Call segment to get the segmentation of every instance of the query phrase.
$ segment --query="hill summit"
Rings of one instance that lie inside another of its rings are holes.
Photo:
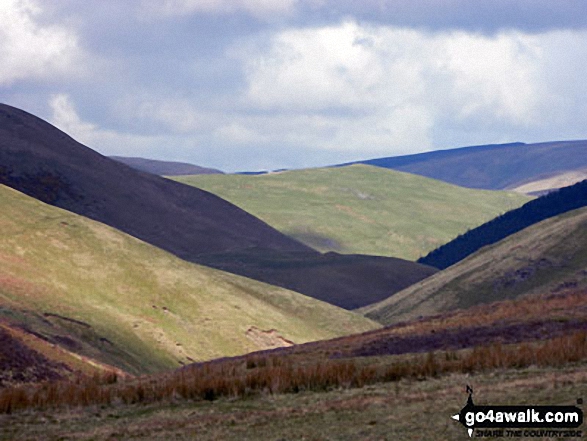
[[[5,105],[0,105],[0,182],[47,203],[76,213],[109,225],[184,258],[191,258],[199,254],[256,248],[286,251],[313,252],[310,248],[282,234],[243,210],[207,192],[136,170],[103,156],[78,142],[48,123],[24,111]]]

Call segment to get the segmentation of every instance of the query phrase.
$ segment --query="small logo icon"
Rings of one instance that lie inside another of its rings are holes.
[[[475,405],[473,401],[473,388],[466,384],[467,402],[458,414],[453,414],[451,418],[461,423],[467,430],[469,437],[473,436],[475,429],[553,429],[538,431],[544,436],[575,436],[576,431],[568,431],[579,427],[583,422],[583,413],[581,409],[575,406],[547,406],[531,405],[517,406]]]
[[[461,415],[465,410],[470,409],[474,409],[474,405],[472,397],[473,393],[473,389],[470,385],[466,385],[466,392],[468,395],[467,403],[459,413],[452,416],[452,419],[464,423],[462,424],[466,426],[463,421],[461,421]],[[469,437],[472,437],[473,431],[474,433],[474,428],[467,428]]]

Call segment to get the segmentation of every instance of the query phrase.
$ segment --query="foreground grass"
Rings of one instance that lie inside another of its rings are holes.
[[[286,440],[300,439],[325,440],[467,440],[464,428],[449,417],[461,409],[466,400],[465,385],[470,383],[474,387],[476,404],[574,404],[578,398],[587,396],[587,365],[583,363],[560,368],[535,368],[497,370],[479,374],[453,374],[424,381],[410,380],[372,385],[361,388],[293,394],[271,395],[267,394],[247,399],[222,399],[212,402],[182,402],[143,406],[139,405],[47,411],[0,416],[0,440],[21,439],[38,440],[55,439],[67,440],[138,439],[167,440],[171,439],[226,440]]]
[[[486,191],[463,188],[420,176],[364,165],[354,165],[346,167],[302,170],[257,176],[233,175],[198,175],[172,178],[179,181],[212,192],[249,212],[284,233],[322,252],[330,251],[398,257],[413,260],[449,241],[458,235],[530,200],[528,196],[498,191]]]
[[[475,404],[574,404],[578,398],[584,398],[587,387],[587,336],[583,318],[586,292],[569,293],[496,304],[344,338],[198,364],[168,373],[134,379],[98,378],[0,389],[0,439],[374,439],[466,439],[465,429],[450,419],[465,403],[464,385],[469,384],[475,389]],[[466,341],[485,330],[505,329],[509,334],[486,336],[481,347],[472,340],[457,351],[450,341]],[[446,348],[432,353],[416,353],[440,335]],[[457,340],[441,337],[448,331],[460,333]],[[559,327],[543,326],[560,322],[568,329],[561,335]],[[524,333],[526,328],[541,330],[538,336]],[[518,337],[519,343],[505,344],[508,337]],[[409,338],[412,344],[403,346],[401,338]],[[514,325],[518,325],[516,335],[509,335]],[[402,347],[408,352],[395,352]]]

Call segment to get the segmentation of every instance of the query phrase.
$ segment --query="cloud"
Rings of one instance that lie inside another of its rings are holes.
[[[173,153],[167,156],[164,150],[172,138],[164,136],[150,136],[104,129],[95,124],[83,121],[78,114],[70,97],[66,94],[53,94],[48,102],[52,115],[48,120],[55,126],[69,135],[77,141],[105,155],[127,155],[131,156],[144,155],[151,158],[153,150],[160,150],[160,157],[173,157]]]
[[[450,119],[458,124],[468,124],[477,128],[489,122],[512,126],[528,126],[535,121],[549,92],[541,77],[545,55],[542,46],[544,38],[511,31],[489,36],[458,31],[434,33],[386,26],[368,26],[347,22],[336,26],[287,30],[276,34],[267,46],[258,45],[242,56],[248,83],[242,102],[267,113],[265,126],[285,129],[284,137],[297,138],[321,148],[358,149],[371,152],[430,148],[434,146],[433,130],[439,121]],[[295,126],[295,134],[287,131],[276,113],[292,118],[317,114],[321,119],[305,119],[306,128]]]
[[[79,117],[69,96],[65,94],[56,94],[51,97],[49,103],[52,113],[51,123],[77,140],[82,143],[91,144],[96,134],[97,128],[95,124],[84,122]]]
[[[119,2],[112,0],[90,2],[81,9],[77,0],[51,2],[6,0],[0,3],[0,100],[46,117],[84,143],[104,153],[185,160],[226,170],[323,165],[368,157],[414,153],[425,150],[504,141],[539,141],[587,137],[587,84],[582,78],[587,66],[587,2],[572,0],[557,2],[541,0],[471,0],[321,1],[186,0]]]
[[[77,38],[74,32],[62,26],[50,24],[41,23],[36,19],[42,16],[42,9],[37,1],[29,0],[3,0],[0,5],[0,85],[10,85],[19,80],[28,79],[50,79],[54,81],[79,70],[77,63],[80,53]]]
[[[565,0],[561,1],[543,0],[405,0],[384,1],[380,0],[364,0],[360,2],[353,0],[326,0],[319,2],[304,0],[299,9],[305,9],[304,13],[300,12],[299,15],[313,18],[315,24],[323,24],[351,17],[360,22],[388,26],[416,28],[430,31],[449,30],[461,30],[472,32],[494,33],[505,30],[517,30],[534,33],[551,30],[574,29],[587,29],[587,3],[583,0]]]
[[[194,133],[207,127],[211,122],[210,112],[206,113],[198,108],[198,102],[193,103],[186,99],[176,98],[165,96],[156,96],[152,94],[144,93],[139,95],[129,94],[116,100],[112,107],[117,117],[131,124],[141,124],[150,126],[161,133],[173,133],[177,134]]]
[[[232,122],[216,129],[214,132],[215,137],[225,143],[238,144],[263,143],[267,141],[267,137],[261,135],[256,131],[238,122]]]
[[[160,17],[167,17],[182,16],[196,14],[232,14],[240,12],[244,12],[258,18],[271,18],[273,14],[286,15],[292,13],[298,0],[281,0],[277,1],[273,0],[167,0],[155,2],[148,0],[144,0],[141,5],[143,14],[151,18]]]
[[[531,32],[541,32],[549,30],[574,29],[587,29],[587,4],[582,0],[566,0],[562,1],[542,0],[448,0],[444,1],[432,0],[364,0],[360,2],[352,0],[164,0],[157,2],[143,0],[141,4],[142,14],[151,18],[166,18],[202,14],[237,14],[243,12],[253,17],[269,20],[279,17],[288,19],[291,26],[324,26],[350,18],[363,23],[401,27],[417,28],[435,31],[442,30],[460,30],[489,33],[493,33],[503,30],[519,30]]]

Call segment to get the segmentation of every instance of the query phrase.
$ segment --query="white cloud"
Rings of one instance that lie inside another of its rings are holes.
[[[349,106],[366,105],[375,98],[376,88],[384,72],[377,53],[372,48],[373,35],[368,34],[352,23],[347,23],[340,26],[312,29],[290,30],[279,33],[273,39],[268,53],[246,54],[250,61],[246,61],[249,84],[247,99],[255,105],[265,108],[302,108],[307,110]]]
[[[321,126],[328,125],[331,129],[325,138],[309,120],[305,130],[298,126],[295,133],[283,133],[284,137],[302,138],[315,147],[360,150],[367,152],[420,150],[433,147],[435,141],[433,132],[441,122],[457,125],[470,125],[472,130],[480,130],[487,126],[519,127],[525,128],[537,123],[545,106],[556,94],[545,81],[544,72],[545,61],[551,54],[545,52],[544,43],[552,36],[548,34],[531,35],[510,31],[491,36],[462,32],[425,33],[420,31],[382,26],[374,27],[347,22],[336,26],[287,30],[277,33],[267,45],[249,45],[241,55],[247,78],[247,86],[241,102],[255,109],[267,112],[265,127],[282,124],[270,113],[287,115],[291,118],[303,115],[322,115]]]
[[[482,115],[500,119],[515,124],[530,124],[536,117],[540,99],[543,99],[544,86],[540,77],[543,53],[540,47],[540,38],[517,33],[510,33],[489,37],[459,32],[440,37],[436,43],[438,55],[430,60],[439,73],[447,75],[444,79],[451,95],[443,98],[449,99],[449,106],[457,112],[456,116],[461,119]]]
[[[95,136],[97,129],[96,125],[82,121],[78,115],[72,102],[69,96],[65,94],[55,94],[50,98],[49,105],[52,111],[51,123],[78,141],[85,144],[91,144]]]
[[[487,34],[468,30],[478,26],[436,26],[409,28],[410,20],[353,20],[332,2],[285,1],[224,0],[190,1],[89,2],[87,8],[73,10],[70,0],[55,2],[0,0],[0,99],[43,115],[49,95],[53,122],[80,141],[101,152],[186,160],[227,170],[318,165],[367,157],[407,154],[429,149],[505,141],[539,141],[587,137],[587,82],[582,80],[587,66],[587,32],[575,29],[526,32],[494,25]],[[346,10],[354,11],[367,6],[347,1]],[[148,21],[137,17],[137,10],[153,14]],[[367,2],[373,15],[380,1]],[[426,9],[428,1],[419,1],[418,11]],[[74,104],[84,104],[81,118]]]
[[[76,35],[70,30],[58,25],[41,25],[35,20],[43,13],[39,3],[33,0],[1,0],[0,5],[0,85],[9,85],[20,79],[58,79],[65,74],[73,73],[79,69],[76,62],[80,54]]]

